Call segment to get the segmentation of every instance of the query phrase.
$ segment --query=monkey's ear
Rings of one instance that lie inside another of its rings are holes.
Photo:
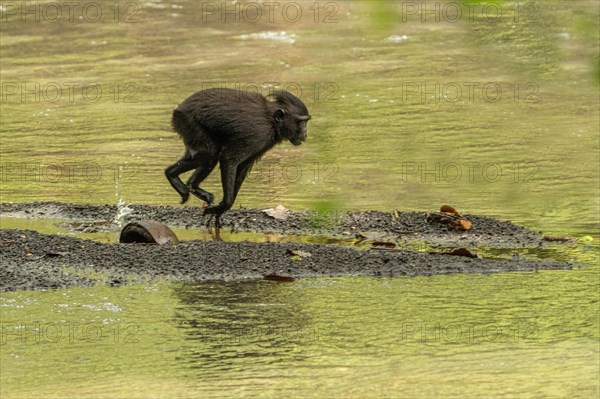
[[[284,121],[286,114],[284,110],[282,109],[277,109],[277,110],[274,115],[277,122],[280,123]]]

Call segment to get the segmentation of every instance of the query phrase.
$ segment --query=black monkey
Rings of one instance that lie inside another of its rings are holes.
[[[173,110],[172,127],[180,135],[185,145],[185,154],[178,162],[166,168],[165,173],[171,185],[182,197],[181,203],[185,203],[191,193],[210,205],[204,209],[204,214],[215,214],[218,228],[220,216],[232,206],[240,188],[251,167],[265,153],[275,145],[287,139],[294,145],[299,145],[307,139],[307,121],[311,118],[305,105],[300,99],[286,91],[276,91],[270,95],[274,101],[269,100],[261,94],[230,89],[216,88],[196,92]],[[220,163],[223,199],[218,205],[212,205],[215,196],[198,186],[210,173],[218,163]],[[185,185],[179,177],[180,174],[195,169],[195,171]]]

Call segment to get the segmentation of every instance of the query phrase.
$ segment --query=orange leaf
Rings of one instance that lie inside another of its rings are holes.
[[[459,222],[459,227],[466,231],[471,229],[472,225],[473,224],[469,221],[464,219],[461,219]]]
[[[449,213],[453,214],[459,217],[461,217],[461,215],[456,209],[452,207],[447,205],[443,205],[440,209],[440,212]]]

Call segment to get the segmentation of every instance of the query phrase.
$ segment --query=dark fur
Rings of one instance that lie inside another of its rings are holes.
[[[182,203],[187,202],[190,192],[205,202],[212,204],[214,195],[200,188],[199,184],[206,178],[218,163],[220,164],[223,193],[223,200],[217,205],[211,205],[206,208],[204,213],[220,215],[232,207],[242,183],[253,165],[265,153],[275,145],[287,139],[296,146],[306,140],[306,122],[310,117],[307,109],[303,102],[289,92],[279,91],[272,94],[272,101],[257,93],[251,93],[228,89],[209,89],[195,93],[173,110],[172,127],[182,138],[186,148],[183,158],[173,165],[166,168],[165,173],[171,185],[182,196]],[[195,169],[195,171],[185,185],[179,177],[180,174]]]

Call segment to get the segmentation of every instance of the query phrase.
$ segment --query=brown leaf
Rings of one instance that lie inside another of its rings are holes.
[[[381,241],[376,241],[371,244],[372,249],[392,249],[396,247],[396,246],[394,243]]]
[[[576,240],[574,239],[569,237],[551,236],[543,236],[543,240],[545,241],[554,242],[573,242]]]
[[[472,252],[465,248],[457,248],[459,249],[455,249],[449,253],[449,254],[457,256],[460,256],[472,258],[477,258],[477,255],[472,253]]]
[[[282,276],[274,274],[264,275],[263,278],[265,280],[271,281],[286,282],[293,282],[294,280],[294,278],[289,276]]]
[[[455,215],[459,217],[461,217],[461,214],[454,208],[450,206],[446,205],[442,205],[440,209],[440,212],[446,213],[450,213]]]
[[[434,252],[432,251],[427,253],[431,254],[446,255],[459,256],[471,258],[477,258],[478,256],[467,249],[465,248],[459,248],[455,249],[450,252]]]

